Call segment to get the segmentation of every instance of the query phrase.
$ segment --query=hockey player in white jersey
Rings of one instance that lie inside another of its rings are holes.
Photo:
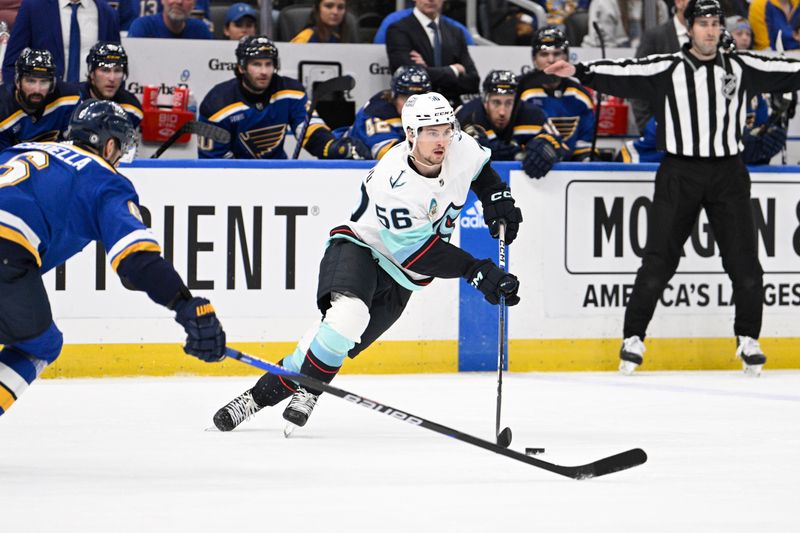
[[[413,291],[423,288],[435,278],[465,278],[494,305],[504,296],[507,306],[519,303],[517,278],[501,269],[490,259],[479,259],[449,243],[458,216],[471,188],[483,203],[485,220],[492,235],[497,238],[501,222],[505,224],[505,240],[510,244],[516,236],[522,216],[508,188],[490,165],[490,151],[459,131],[452,107],[442,95],[432,92],[410,96],[401,112],[406,141],[395,146],[367,173],[362,182],[360,203],[348,221],[332,229],[320,268],[316,303],[323,316],[301,340],[293,353],[283,358],[279,364],[288,369],[308,375],[327,383],[333,379],[347,357],[355,357],[381,336],[401,315]],[[285,432],[287,437],[294,428],[305,424],[316,403],[319,391],[305,389],[288,379],[267,372],[253,387],[234,399],[215,414],[213,423],[222,431],[229,431],[264,407],[273,406],[291,396],[283,415],[290,423]]]

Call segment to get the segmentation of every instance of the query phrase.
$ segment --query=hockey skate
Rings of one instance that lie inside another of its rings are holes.
[[[284,429],[284,437],[289,438],[297,427],[301,427],[305,425],[313,410],[316,404],[318,396],[309,392],[302,388],[298,388],[292,397],[288,405],[283,412],[283,418],[288,421]]]
[[[215,426],[221,431],[225,432],[230,431],[262,409],[262,407],[256,404],[253,398],[252,389],[246,391],[242,394],[217,411],[213,418]]]
[[[762,351],[758,340],[747,336],[737,336],[737,348],[736,355],[742,360],[743,364],[744,373],[749,376],[756,377],[760,376],[763,366],[766,361],[766,357]]]
[[[643,363],[643,354],[645,347],[639,336],[632,336],[624,339],[620,351],[620,360],[619,371],[625,375],[630,375]]]

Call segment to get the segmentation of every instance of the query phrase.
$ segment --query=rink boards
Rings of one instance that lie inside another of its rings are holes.
[[[315,305],[317,269],[329,228],[346,220],[359,201],[359,184],[370,163],[359,162],[171,161],[141,161],[123,170],[139,190],[144,217],[192,292],[210,298],[219,312],[231,345],[275,361],[292,350],[295,342],[318,317]],[[509,183],[525,218],[518,240],[509,249],[510,270],[521,278],[521,303],[509,311],[510,371],[610,370],[616,367],[624,308],[645,242],[647,213],[655,167],[649,165],[561,164],[543,180],[529,180],[514,162],[495,165]],[[168,311],[153,304],[145,295],[125,290],[97,248],[92,244],[63,267],[45,276],[55,318],[66,339],[64,353],[45,375],[66,377],[123,375],[224,374],[250,373],[250,369],[233,361],[210,366],[183,355],[179,347],[183,334]],[[497,369],[497,310],[462,281],[438,280],[413,296],[406,312],[381,341],[345,366],[345,371],[363,373],[447,372]],[[732,333],[733,312],[730,287],[704,215],[689,241],[677,275],[667,288],[650,328],[645,370],[737,368]],[[800,331],[796,320],[800,297],[800,167],[754,169],[752,192],[766,287],[762,343],[772,368],[800,368]],[[453,240],[479,257],[497,257],[496,241],[489,238],[482,220],[481,205],[472,195],[465,205]]]

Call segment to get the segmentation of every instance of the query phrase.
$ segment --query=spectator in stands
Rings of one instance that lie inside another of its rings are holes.
[[[355,41],[355,29],[348,26],[346,17],[347,9],[346,0],[314,0],[312,10],[306,27],[291,39],[291,43],[347,43]]]
[[[372,159],[379,159],[395,145],[407,137],[402,127],[401,116],[402,107],[410,95],[431,92],[431,82],[426,70],[416,65],[400,66],[394,73],[392,77],[390,90],[385,90],[373,95],[365,105],[357,113],[353,124],[346,132],[344,136],[360,140],[369,150]]]
[[[637,58],[655,54],[662,54],[678,52],[683,44],[689,42],[689,39],[684,12],[689,0],[674,0],[675,15],[666,22],[655,27],[647,29],[643,35],[635,55]],[[633,99],[631,104],[639,133],[644,132],[647,123],[654,113],[646,99]]]
[[[205,23],[191,16],[195,5],[195,0],[163,0],[163,13],[140,17],[132,22],[127,37],[171,38],[190,39],[212,39],[213,35]]]
[[[726,17],[725,24],[727,30],[734,40],[736,49],[741,50],[749,50],[753,48],[752,30],[749,22],[747,18],[736,15],[738,16]]]
[[[119,28],[117,14],[104,0],[78,0],[58,2],[51,0],[23,0],[9,40],[3,62],[3,78],[6,83],[11,83],[14,78],[14,66],[17,59],[25,48],[47,50],[52,53],[56,70],[56,77],[77,84],[85,73],[82,60],[97,41],[120,42]]]
[[[213,87],[202,101],[200,108],[200,120],[229,130],[231,134],[230,142],[225,144],[201,138],[198,142],[199,158],[287,159],[284,144],[286,130],[291,129],[297,137],[307,117],[307,99],[303,86],[296,80],[282,76],[276,72],[279,67],[278,50],[272,41],[265,36],[243,37],[236,49],[236,77]],[[325,124],[315,114],[309,123],[302,138],[298,140],[307,151],[321,159],[338,159],[369,158],[369,151],[360,142],[348,138],[336,139]]]
[[[412,14],[414,8],[409,8],[392,12],[383,19],[373,39],[373,44],[386,44],[386,33],[389,26],[398,21]],[[475,45],[474,39],[468,28],[456,20],[441,14],[442,20],[458,28],[462,31],[467,45]]]
[[[638,45],[642,35],[643,25],[643,0],[592,0],[589,6],[589,15],[588,32],[581,45],[596,47],[601,46],[601,40],[594,27],[595,22],[602,33],[603,40],[605,47],[634,47]],[[666,5],[663,1],[656,0],[657,14],[657,23],[661,24],[667,21],[669,17]]]
[[[257,32],[257,25],[258,13],[253,7],[245,3],[234,3],[228,10],[226,16],[224,31],[225,36],[230,40],[234,40],[238,41],[245,36],[254,36]]]
[[[478,73],[468,51],[466,41],[460,29],[442,20],[441,15],[444,0],[415,0],[415,7],[411,14],[392,24],[387,30],[386,45],[390,66],[393,71],[401,66],[414,64],[424,67],[431,78],[433,90],[440,93],[454,103],[461,103],[463,94],[469,99],[478,92],[480,80]]]
[[[160,0],[108,0],[109,5],[118,11],[120,23],[120,29],[124,31],[128,31],[131,23],[137,18],[156,14],[163,12],[163,7]],[[211,31],[213,30],[211,22],[210,7],[210,0],[196,0],[194,8],[191,12],[191,16],[204,21]]]
[[[139,100],[130,92],[124,88],[124,82],[128,75],[128,59],[127,54],[122,45],[114,43],[105,43],[101,42],[93,46],[86,58],[88,70],[87,80],[80,85],[81,96],[83,100],[90,98],[101,100],[111,100],[119,104],[125,110],[133,125],[137,130],[143,117],[143,112]]]
[[[587,89],[573,79],[546,75],[543,70],[560,59],[569,60],[569,44],[563,31],[553,25],[537,30],[533,42],[533,70],[522,77],[519,82],[520,99],[538,105],[555,126],[567,148],[567,154],[563,160],[582,161],[592,159],[591,149],[595,121],[593,100]]]
[[[755,50],[766,49],[777,50],[776,43],[780,32],[783,50],[791,50],[800,48],[800,34],[796,29],[800,24],[800,9],[797,9],[798,2],[794,0],[753,0],[750,6],[749,17],[754,36],[754,46]]]
[[[56,77],[56,66],[52,54],[46,50],[26,49],[18,56],[15,66],[14,82],[5,83],[0,89],[0,151],[23,141],[34,141],[41,142],[62,140],[63,134],[66,130],[73,110],[81,102],[78,85],[63,82]]]
[[[518,86],[518,78],[513,72],[506,70],[492,70],[484,80],[482,95],[464,105],[456,111],[456,116],[464,131],[472,136],[483,146],[491,151],[491,159],[495,161],[522,161],[522,166],[529,177],[538,179],[544,177],[556,162],[562,159],[566,151],[556,130],[539,107],[531,103],[522,101],[515,103]]]
[[[21,4],[21,0],[0,0],[0,21],[5,22],[7,31],[11,31],[12,28]]]

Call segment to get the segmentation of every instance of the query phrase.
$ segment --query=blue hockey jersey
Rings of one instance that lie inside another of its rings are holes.
[[[391,96],[391,92],[387,90],[378,93],[372,96],[365,105],[360,108],[356,114],[353,125],[347,131],[345,136],[360,140],[370,149],[373,159],[380,159],[392,146],[405,139],[400,113],[397,110]]]
[[[234,78],[213,87],[200,104],[200,120],[227,129],[231,135],[230,142],[226,144],[201,138],[197,141],[199,158],[284,159],[288,158],[284,148],[284,141],[288,128],[296,135],[306,116],[307,97],[301,83],[293,79],[274,74],[271,83],[264,94],[255,96],[244,92],[238,79]],[[304,147],[318,157],[322,156],[325,145],[333,136],[320,118],[315,115],[309,124],[303,140]]]
[[[65,83],[57,80],[55,90],[46,97],[43,108],[35,114],[30,115],[23,110],[16,97],[15,90],[15,84],[9,83],[0,87],[0,150],[4,149],[24,141],[37,141],[41,142],[61,140],[68,126],[70,118],[74,109],[80,102],[80,93],[78,85]]]
[[[545,89],[542,81],[547,79],[545,74],[539,71],[534,71],[523,76],[520,80],[519,90],[521,100],[530,102],[540,107],[558,130],[568,150],[565,160],[582,160],[590,157],[591,146],[594,133],[594,103],[587,89],[575,81],[568,78],[560,79],[559,84],[553,89]]]
[[[138,128],[143,118],[143,113],[141,104],[137,98],[132,93],[128,91],[122,85],[111,100],[119,104],[127,113],[134,127]],[[80,84],[80,92],[82,101],[92,97],[90,91],[89,82],[85,81]]]
[[[99,156],[67,143],[22,143],[0,153],[0,238],[12,241],[27,249],[36,260],[43,273],[62,263],[79,252],[92,241],[102,240],[110,262],[115,271],[123,259],[136,252],[144,251],[161,252],[158,242],[141,220],[138,196],[131,182]]]

